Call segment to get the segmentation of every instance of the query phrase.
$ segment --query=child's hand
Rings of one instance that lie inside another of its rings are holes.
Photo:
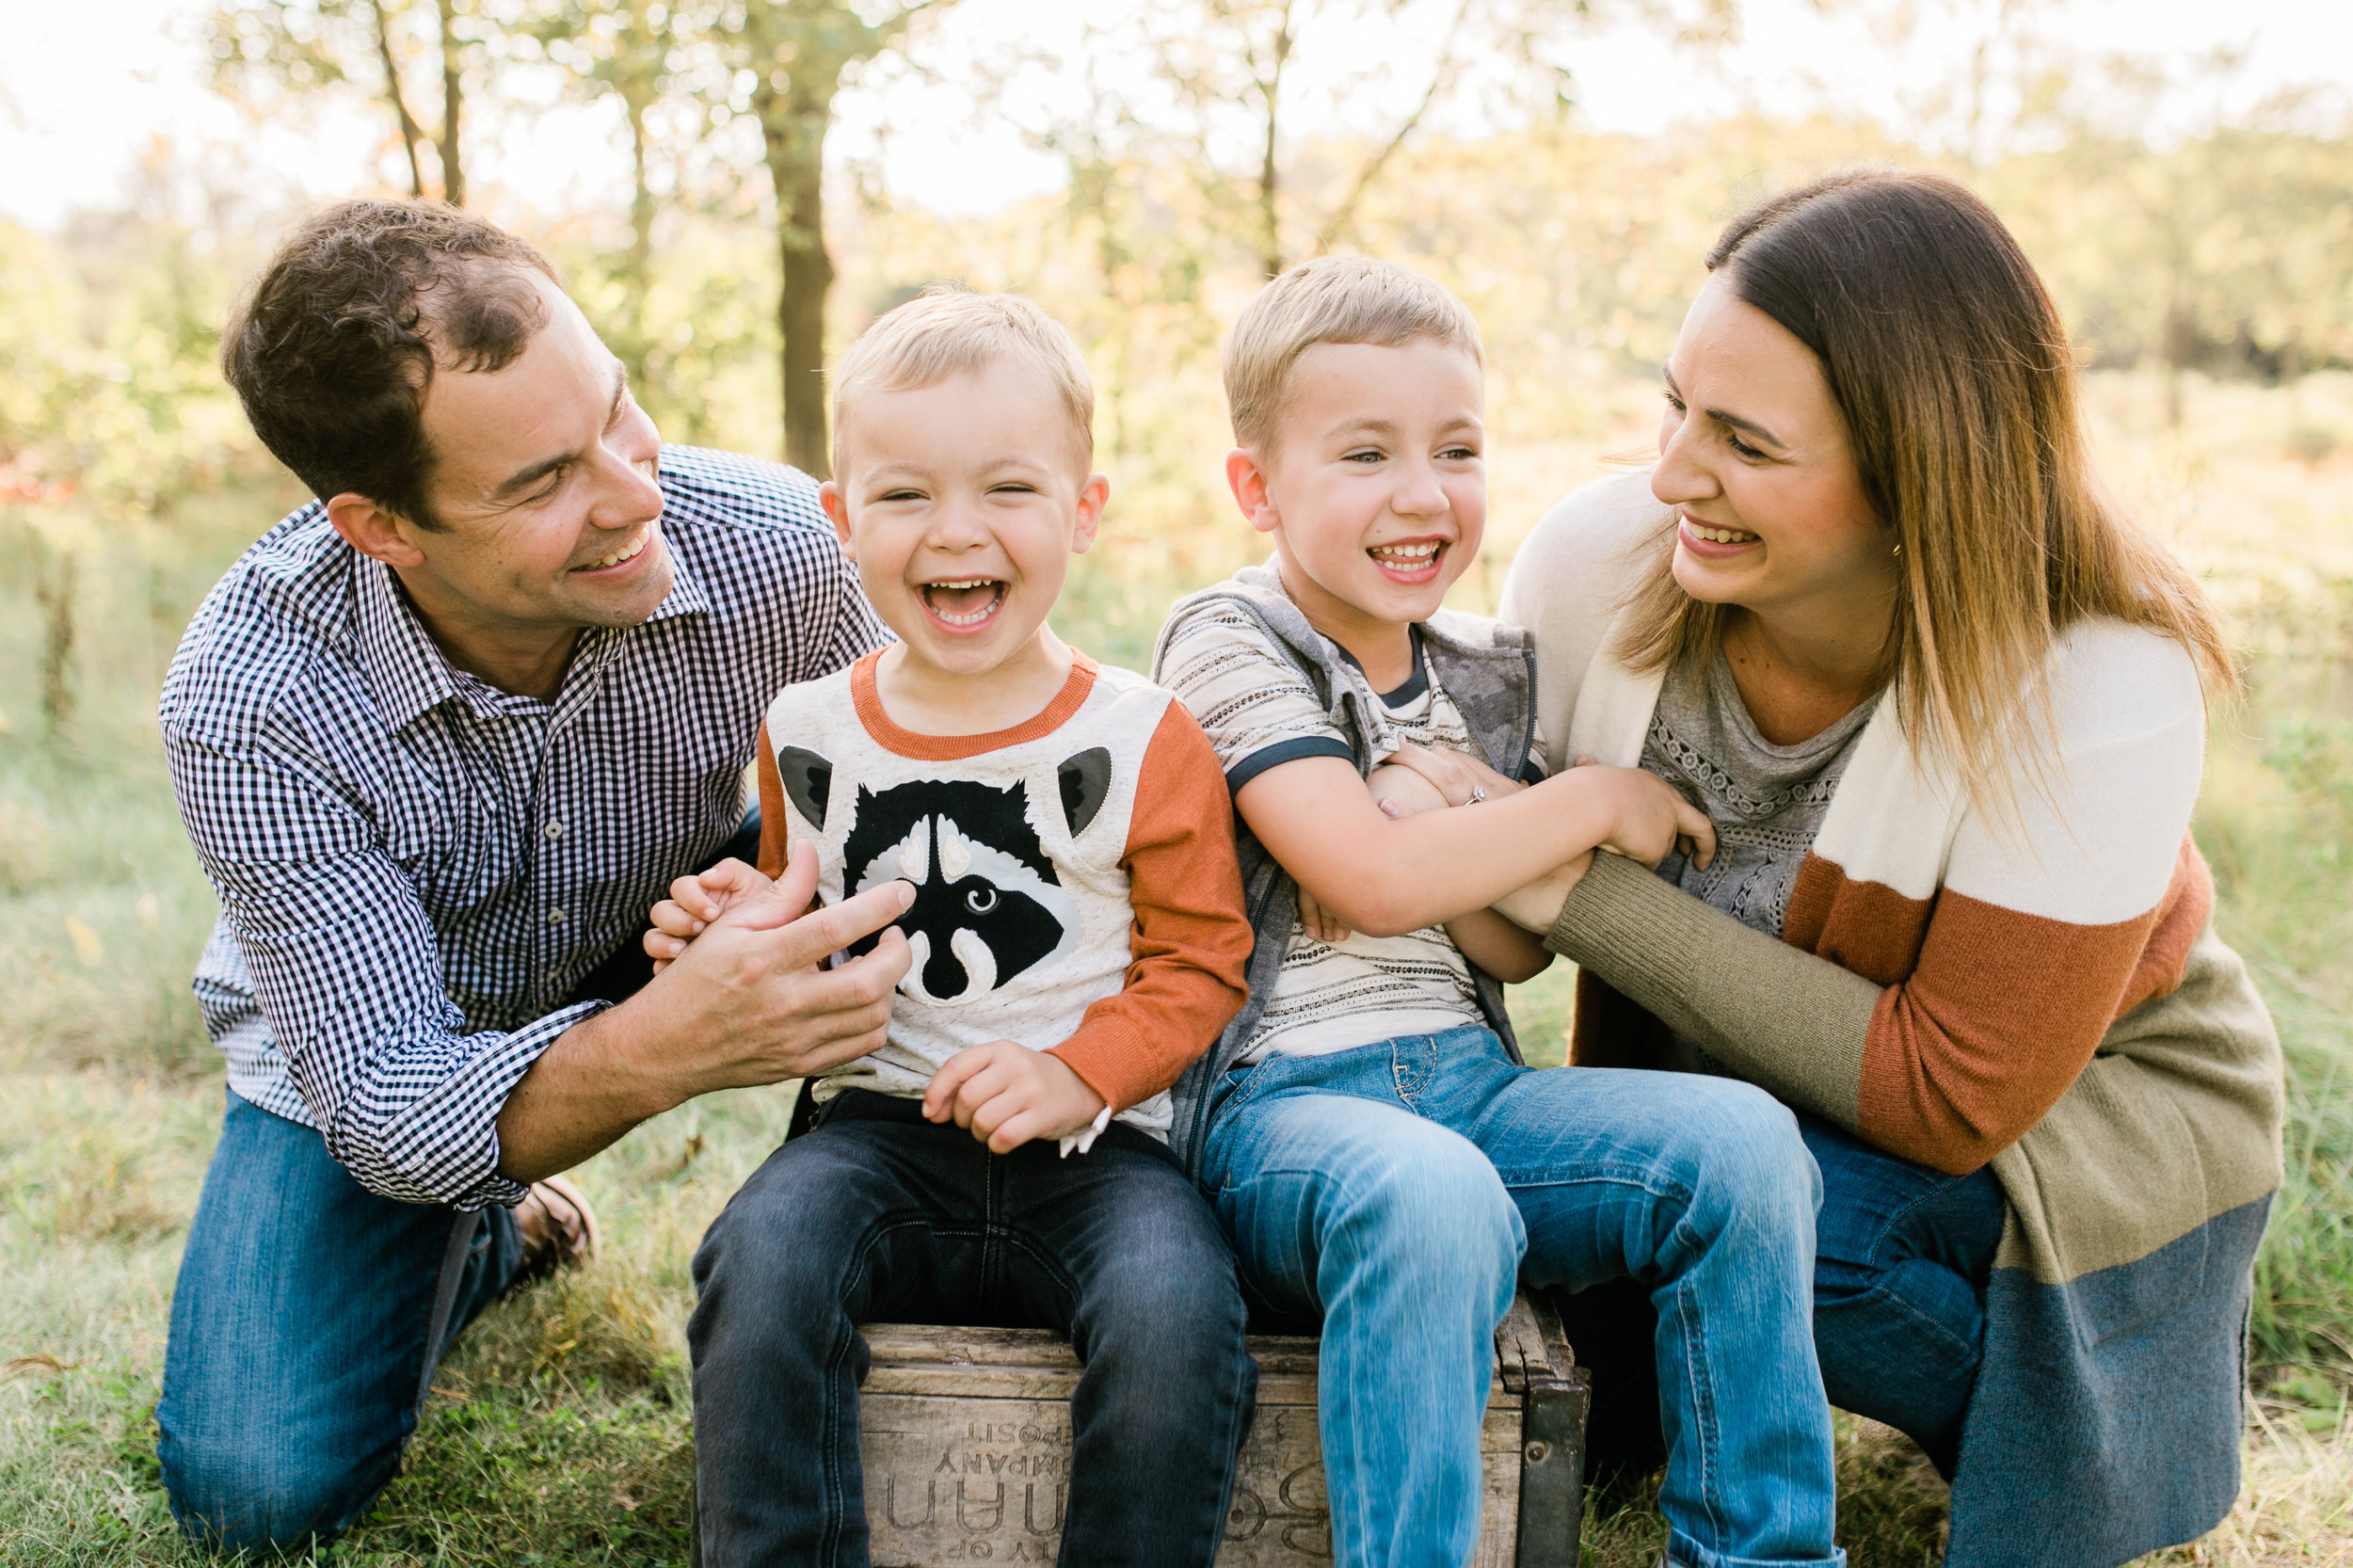
[[[1299,917],[1303,930],[1311,939],[1327,944],[1336,944],[1349,940],[1353,931],[1324,909],[1303,886],[1296,889]]]
[[[671,896],[653,906],[649,913],[651,927],[642,937],[643,950],[654,960],[652,972],[659,973],[727,909],[773,886],[770,879],[743,861],[729,857],[697,874],[676,878],[670,888]]]
[[[1576,772],[1595,774],[1611,792],[1615,824],[1601,845],[1654,869],[1673,850],[1680,849],[1704,870],[1711,861],[1717,845],[1711,820],[1658,776],[1636,768],[1606,768],[1589,763]]]
[[[927,1089],[922,1104],[925,1117],[937,1124],[952,1119],[1000,1155],[1034,1139],[1056,1139],[1086,1129],[1105,1109],[1107,1102],[1059,1057],[1001,1039],[959,1051],[939,1068]]]

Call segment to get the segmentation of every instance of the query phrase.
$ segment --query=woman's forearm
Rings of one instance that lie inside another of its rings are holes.
[[[1791,1104],[1851,1130],[1858,1129],[1858,1091],[1865,1039],[1883,989],[1865,978],[1747,926],[1677,889],[1629,859],[1599,854],[1567,896],[1545,942],[1738,1073]]]

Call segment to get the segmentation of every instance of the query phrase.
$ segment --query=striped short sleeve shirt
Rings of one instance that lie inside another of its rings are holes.
[[[1271,1053],[1319,1054],[1409,1034],[1433,1033],[1485,1023],[1466,959],[1439,925],[1383,938],[1355,933],[1336,945],[1316,940],[1295,920],[1277,981],[1241,1061],[1254,1062]],[[1296,665],[1243,614],[1210,604],[1170,632],[1160,677],[1192,709],[1217,753],[1232,792],[1275,765],[1317,755],[1351,760],[1355,755]],[[1414,673],[1403,685],[1378,696],[1379,711],[1367,715],[1380,732],[1369,738],[1376,760],[1408,744],[1476,753],[1467,726],[1425,660],[1417,637]]]
[[[363,1186],[395,1199],[472,1207],[519,1201],[525,1188],[499,1175],[495,1120],[512,1088],[552,1041],[604,1005],[568,1000],[597,964],[636,936],[670,880],[707,861],[737,827],[760,713],[779,686],[829,674],[886,641],[805,475],[773,463],[691,448],[664,447],[660,473],[675,585],[645,623],[584,631],[557,695],[550,702],[501,691],[447,664],[388,568],[344,545],[315,502],[288,517],[243,555],[199,608],[167,675],[159,712],[180,813],[221,905],[193,985],[234,1092],[264,1110],[312,1126]]]

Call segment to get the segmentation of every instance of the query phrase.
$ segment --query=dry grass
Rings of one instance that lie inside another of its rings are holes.
[[[93,643],[81,728],[56,745],[0,717],[0,1565],[189,1563],[161,1504],[151,1424],[172,1273],[220,1112],[218,1071],[184,991],[211,904],[173,819],[151,728],[156,640]],[[2353,1563],[2353,1439],[2345,1400],[2353,1343],[2353,902],[2345,897],[2353,806],[2353,375],[2311,377],[2297,399],[2250,387],[2193,386],[2190,424],[2178,438],[2154,427],[2155,389],[2128,376],[2095,379],[2092,392],[2118,487],[2210,573],[2256,656],[2249,699],[2220,722],[2199,832],[2222,885],[2228,933],[2250,957],[2288,1039],[2292,1065],[2291,1176],[2265,1251],[2257,1329],[2263,1395],[2247,1440],[2247,1489],[2229,1522],[2203,1542],[2147,1560],[2153,1564]],[[760,1090],[712,1097],[649,1123],[579,1173],[607,1221],[608,1255],[596,1269],[528,1290],[491,1310],[444,1368],[406,1474],[332,1557],[349,1564],[680,1563],[691,1464],[681,1326],[692,1298],[686,1260],[707,1221],[781,1135],[785,1096]],[[1857,1568],[1933,1563],[1944,1529],[1945,1490],[1908,1443],[1883,1428],[1841,1421],[1841,1535]],[[1599,436],[1497,454],[1495,562],[1465,585],[1469,603],[1492,594],[1513,539],[1544,501],[1648,433],[1649,389],[1612,392]],[[1142,659],[1171,585],[1098,551],[1074,584],[1065,630],[1106,657]],[[1640,1491],[1598,1507],[1587,1533],[1594,1568],[1653,1568],[1664,1541],[1654,1496]],[[241,521],[188,529],[189,562],[167,565],[190,602],[263,505],[239,502]],[[1513,997],[1532,1055],[1556,1059],[1567,1013],[1561,976]],[[32,657],[20,585],[0,578],[2,710]]]

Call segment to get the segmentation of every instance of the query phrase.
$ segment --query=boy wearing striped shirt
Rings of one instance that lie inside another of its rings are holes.
[[[931,293],[886,315],[854,346],[836,379],[836,479],[820,492],[870,600],[901,640],[833,676],[786,688],[768,709],[757,754],[763,829],[761,877],[743,868],[678,883],[647,945],[664,958],[770,878],[813,860],[818,896],[828,904],[898,880],[913,890],[897,926],[912,955],[881,1045],[808,1081],[816,1127],[779,1148],[714,1222],[694,1262],[700,1300],[691,1323],[702,1560],[862,1565],[868,1559],[858,1441],[859,1322],[893,1320],[1052,1328],[1069,1334],[1085,1369],[1073,1401],[1070,1484],[1032,1479],[1024,1515],[1038,1529],[1061,1516],[1061,1562],[1208,1568],[1216,1554],[1255,1384],[1231,1251],[1166,1145],[1170,1086],[1241,1008],[1250,944],[1219,766],[1194,719],[1166,692],[1066,648],[1045,624],[1073,555],[1093,542],[1108,487],[1091,469],[1091,385],[1064,329],[1024,299],[950,290]]]
[[[1536,759],[1533,652],[1521,631],[1442,608],[1445,592],[1478,553],[1484,520],[1482,351],[1475,321],[1452,296],[1402,267],[1335,256],[1284,273],[1242,312],[1225,353],[1236,447],[1225,463],[1234,497],[1275,558],[1179,602],[1160,636],[1154,674],[1191,707],[1217,750],[1240,821],[1239,852],[1256,934],[1248,1003],[1176,1091],[1173,1140],[1215,1204],[1260,1308],[1321,1327],[1320,1416],[1336,1562],[1359,1568],[1460,1568],[1479,1539],[1481,1422],[1491,1374],[1492,1335],[1519,1282],[1576,1289],[1633,1274],[1658,1303],[1661,1414],[1672,1453],[1660,1502],[1673,1528],[1668,1560],[1692,1568],[1834,1562],[1831,1429],[1810,1331],[1816,1174],[1789,1113],[1750,1084],[1691,1076],[1526,1067],[1513,1040],[1499,983],[1529,979],[1549,960],[1538,940],[1489,907],[1542,874],[1607,847],[1654,866],[1680,841],[1712,855],[1709,821],[1658,778],[1632,768],[1579,767],[1547,779]],[[1442,774],[1450,749],[1531,786],[1453,810],[1411,770]]]

